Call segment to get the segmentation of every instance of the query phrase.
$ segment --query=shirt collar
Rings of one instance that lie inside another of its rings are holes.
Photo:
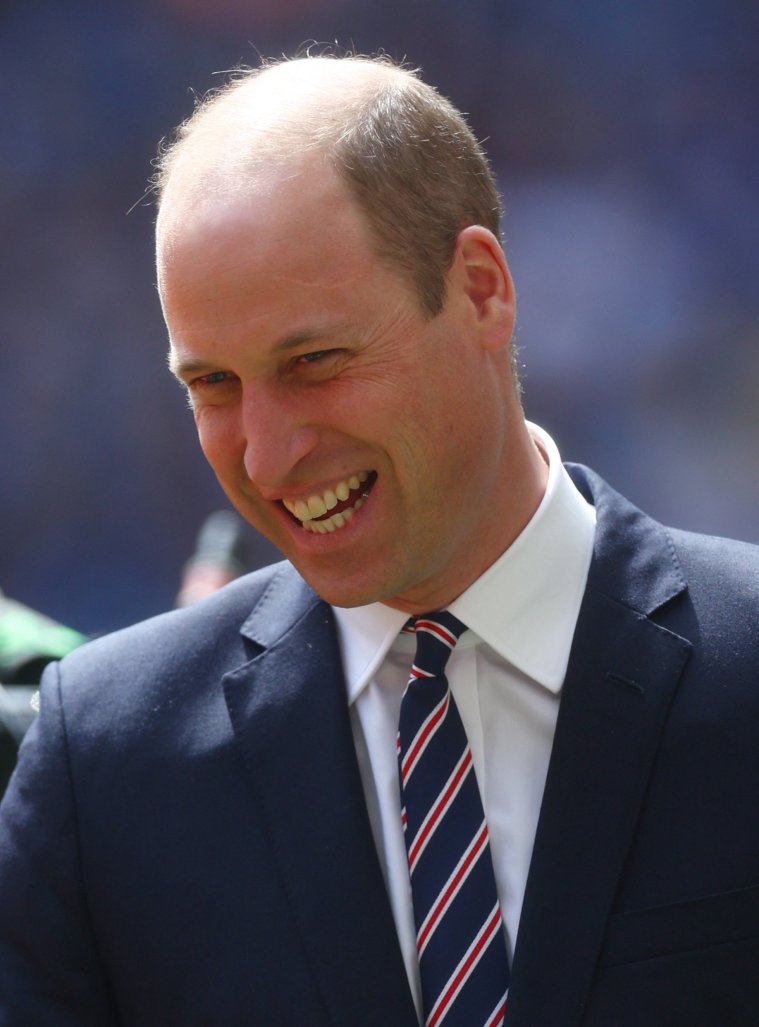
[[[560,690],[566,671],[570,649],[591,559],[595,529],[595,511],[578,492],[561,463],[558,449],[549,435],[535,425],[527,423],[531,434],[549,462],[547,489],[535,514],[511,546],[448,608],[480,638],[518,670],[556,694]],[[408,618],[406,614],[379,603],[361,607],[335,609],[349,700],[351,704],[374,676]]]

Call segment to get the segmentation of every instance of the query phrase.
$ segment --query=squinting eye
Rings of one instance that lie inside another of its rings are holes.
[[[316,351],[307,353],[301,355],[300,360],[305,363],[312,363],[317,362],[325,357],[330,351]]]
[[[229,372],[221,371],[205,375],[197,379],[198,383],[203,384],[216,384],[228,380],[231,376]]]

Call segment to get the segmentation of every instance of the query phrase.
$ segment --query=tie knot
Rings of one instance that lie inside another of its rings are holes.
[[[460,636],[466,630],[466,626],[448,611],[437,611],[412,619],[409,623],[408,629],[414,631],[416,636],[416,654],[414,664],[414,676],[435,677],[442,676],[448,659]]]

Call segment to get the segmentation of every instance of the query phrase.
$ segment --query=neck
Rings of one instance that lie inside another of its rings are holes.
[[[509,451],[499,463],[503,477],[501,492],[502,504],[495,504],[483,528],[483,534],[490,537],[490,543],[483,545],[483,538],[478,539],[479,560],[473,560],[469,553],[454,566],[448,567],[439,580],[421,582],[418,586],[393,599],[384,600],[385,605],[411,615],[416,615],[446,608],[489,568],[512,544],[534,516],[545,494],[548,480],[548,457],[530,433],[521,416],[519,423],[510,439]]]

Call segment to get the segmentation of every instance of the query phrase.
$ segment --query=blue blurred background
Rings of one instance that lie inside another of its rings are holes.
[[[564,457],[589,463],[649,513],[680,526],[759,541],[759,403],[759,327],[758,50],[759,7],[754,0],[574,0],[152,0],[127,4],[78,0],[6,0],[0,12],[2,276],[0,418],[2,500],[0,586],[9,595],[87,633],[100,633],[171,606],[202,521],[225,502],[197,448],[190,413],[165,368],[166,339],[155,292],[152,259],[153,208],[142,198],[158,141],[192,111],[193,97],[219,82],[214,72],[295,50],[309,39],[407,58],[464,111],[492,156],[506,204],[504,238],[519,294],[519,334],[527,414],[554,434]],[[269,562],[273,550],[253,537],[253,562]]]

